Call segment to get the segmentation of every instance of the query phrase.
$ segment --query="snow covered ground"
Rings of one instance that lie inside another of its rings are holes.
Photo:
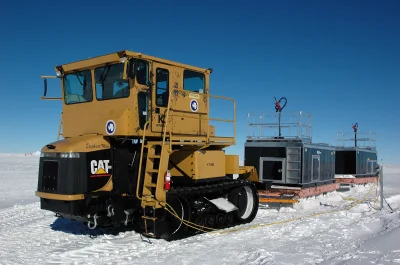
[[[94,232],[81,224],[65,220],[59,220],[50,212],[40,210],[38,199],[34,195],[37,183],[37,174],[38,156],[12,155],[0,154],[1,169],[0,176],[0,264],[146,264],[150,263],[163,264],[388,264],[400,263],[400,165],[384,165],[385,196],[393,211],[386,205],[382,211],[374,210],[368,202],[373,201],[376,196],[376,188],[370,185],[354,188],[348,192],[335,192],[325,196],[304,200],[293,208],[276,209],[261,209],[253,223],[244,226],[242,230],[232,230],[228,234],[226,229],[221,233],[205,234],[178,241],[168,242],[161,240],[151,240],[151,244],[142,240],[139,234],[132,232],[125,232],[115,235],[98,233],[93,237]],[[367,201],[347,210],[355,198],[361,199],[370,191]],[[276,222],[294,219],[294,221],[277,223]],[[326,213],[319,215],[312,215],[316,213]]]

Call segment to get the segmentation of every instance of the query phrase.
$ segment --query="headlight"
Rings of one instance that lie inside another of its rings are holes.
[[[80,156],[80,154],[75,152],[65,152],[61,153],[51,152],[41,152],[40,157],[50,158],[54,158],[58,157],[63,158],[79,158]]]
[[[80,157],[79,153],[71,152],[67,153],[60,153],[60,157],[63,158],[78,158]]]
[[[47,152],[41,152],[40,157],[44,157],[55,158],[57,155],[57,153]]]

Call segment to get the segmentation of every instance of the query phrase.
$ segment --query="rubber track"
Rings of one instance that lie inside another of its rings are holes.
[[[251,181],[245,180],[223,180],[225,181],[220,181],[215,183],[202,185],[198,186],[189,186],[177,187],[172,189],[167,192],[167,196],[176,195],[180,196],[183,195],[187,196],[188,195],[195,195],[211,193],[224,191],[229,190],[233,188],[242,187],[248,185],[254,185]]]

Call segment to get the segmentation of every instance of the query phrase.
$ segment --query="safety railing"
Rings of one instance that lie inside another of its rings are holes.
[[[170,91],[170,95],[168,99],[168,104],[164,126],[163,131],[163,144],[164,144],[167,132],[168,121],[170,116],[183,117],[188,117],[200,120],[201,121],[208,121],[207,131],[205,137],[205,142],[209,144],[212,143],[216,143],[233,145],[236,144],[236,103],[234,99],[226,97],[213,95],[209,94],[204,94],[203,96],[207,97],[208,106],[207,113],[199,113],[196,115],[191,115],[189,116],[185,115],[186,111],[177,109],[171,107],[171,99],[175,90]],[[215,118],[210,117],[210,100],[211,98],[224,100],[232,102],[233,106],[233,119],[229,119]],[[219,136],[216,135],[212,136],[211,135],[209,123],[210,121],[232,123],[233,125],[233,137]],[[201,135],[191,135],[180,139],[188,139],[197,140],[203,136]]]
[[[297,139],[309,139],[311,142],[312,136],[312,129],[311,120],[312,116],[308,113],[300,111],[296,112],[287,112],[264,114],[266,113],[248,113],[247,122],[247,140],[255,140],[270,139],[279,137]]]
[[[234,99],[232,98],[225,97],[208,94],[209,97],[208,102],[209,102],[208,107],[208,120],[211,121],[222,122],[233,123],[233,144],[236,144],[236,103]],[[219,99],[229,101],[231,101],[233,105],[233,119],[227,119],[217,118],[213,118],[209,117],[210,113],[210,98]],[[208,139],[206,140],[209,140],[209,134],[210,126],[208,126],[208,133],[207,131]],[[219,138],[216,135],[215,134],[215,139]]]
[[[376,147],[376,133],[372,132],[354,132],[352,133],[337,133],[337,139],[336,139],[338,148],[339,147],[353,147],[364,148],[375,149]]]

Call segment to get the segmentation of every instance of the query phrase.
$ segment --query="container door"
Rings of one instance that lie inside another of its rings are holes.
[[[320,155],[312,155],[311,175],[313,183],[315,181],[319,181],[320,179]]]
[[[286,179],[286,159],[284,158],[268,157],[261,157],[260,160],[260,181],[272,181],[278,183],[285,183]]]
[[[177,71],[171,72],[171,80],[174,80],[170,88],[171,92],[171,102],[174,114],[171,118],[173,125],[174,126],[170,128],[174,134],[197,135],[206,136],[209,126],[208,116],[209,112],[209,103],[207,87],[208,87],[208,73],[201,73],[185,69],[183,72]]]
[[[376,171],[375,169],[377,165],[377,161],[375,160],[367,160],[367,171],[366,171],[368,175],[374,175]]]

